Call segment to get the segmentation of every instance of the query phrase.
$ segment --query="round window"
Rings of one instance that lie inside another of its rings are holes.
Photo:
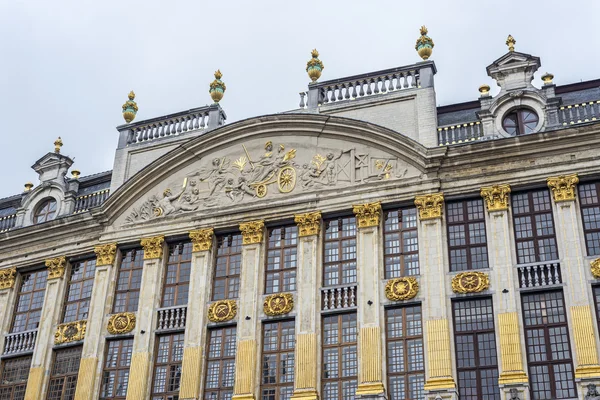
[[[515,136],[529,134],[534,132],[536,126],[538,125],[539,119],[538,115],[534,111],[527,109],[517,109],[507,114],[502,121],[502,125],[505,131],[509,134]]]
[[[34,215],[34,224],[41,223],[54,219],[56,215],[57,207],[57,202],[53,199],[49,199],[42,202],[38,207]]]

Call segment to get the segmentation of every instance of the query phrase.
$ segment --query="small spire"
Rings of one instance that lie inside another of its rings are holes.
[[[423,60],[427,60],[431,56],[433,47],[434,47],[434,43],[432,39],[427,35],[428,31],[424,24],[420,29],[421,36],[417,39],[415,47],[419,55]]]
[[[81,174],[79,170],[72,170],[71,173],[73,177],[73,179],[78,180],[80,175]]]
[[[214,74],[215,79],[209,86],[209,93],[215,104],[218,104],[223,97],[226,90],[226,84],[221,80],[222,76],[223,76],[219,68]]]
[[[133,90],[132,89],[128,95],[129,100],[125,102],[122,107],[123,112],[123,116],[126,122],[127,123],[131,123],[135,118],[138,108],[137,104],[134,100],[135,98],[135,94]]]
[[[55,149],[55,153],[59,154],[62,146],[63,146],[63,143],[61,137],[58,137],[56,141],[54,143]]]
[[[324,68],[324,64],[319,60],[319,53],[316,48],[311,51],[312,58],[307,62],[306,72],[307,70],[308,75],[312,82],[316,82],[320,77]]]
[[[32,184],[34,183],[28,182],[27,182],[26,184],[25,182],[24,188],[24,192],[30,192],[34,185]]]
[[[506,44],[508,47],[509,52],[513,52],[514,51],[514,47],[516,43],[516,40],[509,34],[506,41]]]

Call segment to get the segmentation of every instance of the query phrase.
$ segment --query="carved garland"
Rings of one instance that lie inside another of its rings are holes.
[[[420,220],[426,220],[430,219],[441,218],[444,200],[443,193],[434,193],[436,194],[431,194],[419,196],[415,197],[415,204],[419,212]]]
[[[319,211],[296,215],[294,220],[298,226],[299,232],[299,236],[302,237],[314,235],[318,235],[320,229],[321,215],[320,211]]]
[[[419,289],[419,285],[417,280],[413,277],[401,277],[403,278],[392,279],[388,281],[385,287],[385,291],[386,297],[390,300],[395,301],[399,301],[408,300],[414,298],[418,293]]]
[[[55,344],[60,344],[83,340],[85,336],[86,330],[87,320],[81,320],[58,325],[57,330],[55,334]]]
[[[263,304],[263,309],[266,315],[270,316],[274,316],[287,314],[293,310],[294,304],[293,295],[289,293],[278,293],[266,297]]]
[[[264,221],[260,220],[240,224],[239,228],[242,234],[243,240],[243,245],[262,243],[264,226]]]
[[[9,268],[1,270],[0,271],[0,289],[9,289],[13,287],[15,283],[16,277],[16,268]]]
[[[600,278],[600,258],[597,259],[592,261],[591,262],[591,271],[594,277],[596,278]]]
[[[130,332],[135,328],[136,324],[136,317],[135,313],[127,312],[116,314],[111,316],[108,322],[107,329],[110,334],[122,334]]]
[[[508,210],[509,204],[508,195],[511,191],[509,184],[503,184],[501,185],[494,185],[490,187],[482,187],[480,194],[484,199],[486,203],[487,209],[489,212],[494,211],[499,211]]]
[[[193,248],[193,252],[207,251],[211,250],[214,232],[213,228],[202,229],[198,230],[190,231],[189,236],[192,242]]]
[[[353,205],[353,211],[357,218],[358,226],[360,228],[371,227],[378,226],[380,218],[381,212],[381,202],[375,202],[373,203],[368,203],[361,205]]]
[[[96,266],[109,265],[113,265],[116,257],[117,249],[117,243],[104,244],[106,245],[96,246],[94,249],[97,257]]]
[[[58,257],[53,259],[45,260],[45,264],[48,269],[48,279],[56,279],[60,278],[64,276],[66,265],[66,256],[61,256],[63,257]]]
[[[547,178],[547,183],[553,194],[554,200],[555,202],[559,202],[570,201],[575,200],[576,192],[576,186],[579,181],[577,174],[573,174],[569,175],[552,177]]]
[[[222,300],[211,304],[208,310],[208,319],[213,322],[225,322],[233,319],[237,314],[237,304],[235,300]]]
[[[488,275],[484,273],[473,271],[467,271],[469,272],[458,273],[452,280],[452,288],[455,293],[477,293],[488,289],[490,284]]]
[[[141,241],[141,245],[144,250],[144,260],[150,259],[154,259],[162,257],[163,250],[164,236],[160,235],[160,236],[151,237],[147,238],[143,238]]]

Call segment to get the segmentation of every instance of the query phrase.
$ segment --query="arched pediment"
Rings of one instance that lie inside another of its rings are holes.
[[[438,156],[444,153],[443,148],[428,149],[411,139],[385,128],[351,119],[311,114],[282,114],[244,120],[215,130],[184,143],[140,171],[113,194],[103,207],[106,219],[116,226],[128,225],[184,213],[212,212],[216,210],[261,206],[270,202],[291,200],[316,193],[324,196],[333,195],[340,190],[358,190],[380,184],[390,184],[424,175],[431,166],[439,162]]]

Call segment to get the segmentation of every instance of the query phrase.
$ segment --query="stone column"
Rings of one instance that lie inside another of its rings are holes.
[[[5,335],[8,334],[11,328],[12,315],[12,311],[15,307],[14,303],[16,296],[16,291],[14,290],[17,273],[16,268],[8,268],[0,270],[0,354],[3,352]]]
[[[256,338],[258,333],[258,313],[259,291],[261,279],[261,246],[264,234],[264,220],[239,224],[243,239],[242,257],[240,283],[239,312],[237,331],[237,348],[235,365],[234,400],[245,400],[254,399],[257,388],[255,371],[259,371],[257,360],[257,345]]]
[[[154,344],[154,332],[157,321],[157,310],[160,306],[160,302],[163,273],[164,236],[158,236],[141,239],[141,245],[144,251],[144,260],[136,327],[135,326],[133,348],[130,370],[129,381],[126,400],[143,400],[148,398],[150,375],[152,360],[152,351]]]
[[[36,345],[32,357],[32,361],[25,396],[25,400],[37,400],[43,397],[44,387],[44,378],[49,375],[51,367],[52,355],[52,349],[54,342],[54,334],[53,329],[59,323],[63,309],[65,284],[64,276],[67,262],[65,256],[47,260],[45,264],[48,268],[48,278],[47,283],[37,336]]]
[[[499,383],[506,397],[512,388],[520,393],[519,397],[523,400],[529,399],[529,393],[528,378],[525,372],[524,357],[523,351],[524,345],[520,327],[520,320],[518,314],[518,303],[520,298],[518,294],[518,277],[512,263],[512,240],[510,231],[509,196],[511,190],[509,185],[504,184],[481,188],[481,195],[484,200],[488,212],[487,225],[487,239],[489,255],[489,265],[497,292],[494,298],[494,309],[496,316],[496,336],[500,361],[499,376]]]
[[[318,400],[318,362],[317,333],[320,311],[318,255],[319,255],[318,238],[321,226],[321,213],[318,211],[295,216],[295,221],[298,226],[298,237],[297,286],[296,327],[295,372],[295,381],[293,399],[298,400]]]
[[[446,279],[447,271],[444,260],[444,254],[446,247],[442,216],[444,205],[444,198],[442,192],[415,197],[415,202],[420,220],[418,232],[419,248],[419,261],[422,268],[421,274],[428,278],[421,281],[422,285],[423,295],[426,300],[422,307],[425,330],[424,334],[426,353],[426,383],[427,399],[434,399],[439,395],[443,399],[457,399],[457,394],[455,380],[453,374],[453,367],[448,309],[446,302],[446,292],[447,284]]]
[[[111,304],[107,301],[111,284],[114,280],[114,268],[112,268],[116,258],[117,244],[113,243],[95,247],[94,251],[97,256],[94,281],[91,297],[87,322],[86,333],[83,345],[75,395],[75,400],[91,400],[95,398],[96,380],[99,359],[104,352],[105,340],[105,331],[104,318],[110,311]]]
[[[212,266],[213,228],[190,231],[189,235],[193,248],[187,315],[182,366],[180,396],[181,400],[196,400],[200,398],[200,391],[202,372],[202,350],[206,332],[206,305],[209,299],[210,285],[210,272]]]
[[[357,238],[357,276],[359,292],[357,298],[357,318],[359,330],[359,352],[358,356],[359,366],[357,396],[364,399],[370,399],[385,398],[385,391],[383,383],[382,360],[381,314],[379,290],[379,282],[383,279],[380,254],[381,242],[378,228],[381,215],[381,206],[379,202],[352,206],[356,217],[358,229]]]

